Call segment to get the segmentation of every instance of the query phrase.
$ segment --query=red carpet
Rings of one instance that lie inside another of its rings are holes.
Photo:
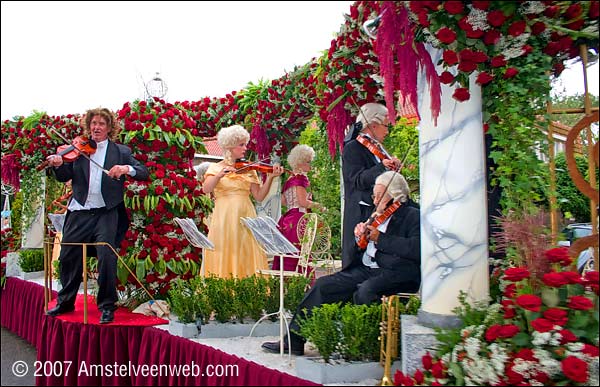
[[[152,316],[146,316],[142,314],[130,312],[127,308],[120,307],[114,313],[114,322],[102,325],[107,326],[151,326],[155,325],[168,324],[168,320]],[[69,322],[75,322],[82,323],[84,319],[84,299],[82,294],[78,294],[75,304],[75,311],[57,316],[58,319]],[[94,296],[88,295],[88,324],[99,325],[99,321],[101,314],[97,307]],[[51,309],[56,305],[56,299],[49,302],[48,308]]]

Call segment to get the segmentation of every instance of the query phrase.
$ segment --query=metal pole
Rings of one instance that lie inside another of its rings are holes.
[[[556,178],[555,155],[552,119],[550,119],[548,123],[547,137],[548,139],[548,154],[549,160],[548,164],[550,173],[550,179],[549,183],[550,187],[549,197],[550,209],[551,231],[552,244],[556,246],[558,235],[558,222],[556,188]],[[549,116],[552,112],[552,103],[549,99],[547,103],[547,112]]]

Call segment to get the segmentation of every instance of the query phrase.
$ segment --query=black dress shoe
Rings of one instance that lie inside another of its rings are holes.
[[[100,320],[100,324],[105,324],[110,323],[114,321],[114,312],[111,310],[103,310],[102,313]]]
[[[304,355],[304,343],[302,342],[292,340],[291,345],[291,355],[302,356]],[[261,347],[265,350],[269,352],[276,353],[280,353],[280,342],[264,342]],[[288,343],[287,339],[284,339],[284,353],[289,352]]]
[[[57,316],[66,313],[71,312],[75,310],[75,306],[68,306],[58,305],[53,308],[48,310],[45,315],[53,316]]]

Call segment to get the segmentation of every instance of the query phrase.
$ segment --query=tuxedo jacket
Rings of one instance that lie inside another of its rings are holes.
[[[420,236],[420,211],[416,208],[403,203],[391,216],[385,233],[380,233],[376,245],[377,251],[375,255],[374,260],[380,268],[384,269],[414,273],[416,277],[420,280],[420,265],[421,261]],[[361,258],[361,263],[364,251],[355,244],[354,248],[356,252]]]
[[[371,197],[374,184],[377,177],[386,170],[385,166],[381,163],[376,161],[375,156],[364,146],[354,139],[348,142],[344,147],[342,155],[342,169],[344,184],[344,205],[343,224],[342,247],[342,258],[343,268],[349,267],[356,260],[361,258],[355,254],[354,244],[355,245],[354,229],[357,224],[368,219],[371,214],[374,210],[373,201]],[[368,204],[368,206],[359,204],[361,201]]]
[[[90,166],[91,162],[84,157],[80,157],[71,163],[65,163],[58,167],[54,168],[54,173],[58,181],[65,182],[71,180],[72,184],[73,198],[83,206],[86,202],[89,188]],[[123,238],[129,226],[129,219],[125,210],[124,203],[124,189],[125,175],[118,179],[113,179],[104,173],[102,174],[101,187],[102,196],[108,210],[118,206],[119,214],[119,221],[117,229],[116,245],[118,246]],[[137,180],[147,180],[149,176],[148,168],[132,156],[132,152],[130,148],[124,145],[113,142],[109,140],[104,165],[104,169],[109,170],[116,165],[131,165],[135,170],[137,174],[131,178]],[[69,211],[66,216],[68,217]]]

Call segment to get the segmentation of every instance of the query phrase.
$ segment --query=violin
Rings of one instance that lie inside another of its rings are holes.
[[[356,141],[367,148],[370,152],[381,160],[381,161],[392,158],[390,154],[383,148],[383,146],[370,137],[363,134],[357,135]]]
[[[57,148],[57,154],[62,157],[64,162],[72,162],[76,160],[83,154],[88,157],[96,152],[97,146],[95,141],[84,136],[78,136],[73,139],[70,145],[62,145]],[[47,167],[50,162],[46,160],[37,166],[35,169],[39,171]]]
[[[378,216],[376,212],[367,220],[366,225],[370,225],[376,228],[385,222],[401,205],[400,201],[395,201],[394,203],[387,207],[383,213]],[[360,249],[366,249],[369,242],[367,232],[364,232],[356,243]]]
[[[243,173],[247,171],[253,170],[264,173],[271,174],[274,170],[274,166],[263,161],[251,162],[243,159],[239,159],[234,163],[235,173]],[[284,172],[291,173],[288,169],[284,169]]]

